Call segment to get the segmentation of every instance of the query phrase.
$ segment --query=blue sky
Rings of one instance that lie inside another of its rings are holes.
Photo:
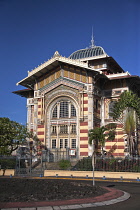
[[[1,74],[0,81],[0,117],[9,117],[10,119],[18,122],[24,124],[26,123],[26,99],[11,93],[16,90],[23,89],[25,88],[21,86],[16,86],[16,83],[27,76],[27,71],[36,67],[43,62],[51,58],[57,49],[61,55],[68,57],[73,52],[77,50],[89,47],[93,28],[94,38],[96,46],[102,46],[107,54],[113,57],[125,71],[129,71],[133,75],[140,75],[140,0],[0,0],[0,70]]]

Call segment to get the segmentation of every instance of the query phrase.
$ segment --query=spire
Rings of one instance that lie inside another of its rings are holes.
[[[92,31],[91,42],[91,46],[89,47],[93,48],[95,46],[94,43],[93,31],[93,27],[92,26]]]

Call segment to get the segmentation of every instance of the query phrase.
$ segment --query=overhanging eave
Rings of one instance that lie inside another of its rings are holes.
[[[30,72],[28,72],[28,76],[22,80],[17,83],[16,85],[21,85],[26,87],[30,87],[36,83],[37,78],[38,78],[43,75],[47,72],[52,71],[50,70],[58,66],[62,63],[65,63],[66,64],[75,66],[86,69],[90,71],[93,71],[100,74],[100,72],[96,70],[95,70],[88,66],[88,64],[78,61],[77,61],[62,57],[55,57],[57,58],[53,58],[41,65],[36,68]]]

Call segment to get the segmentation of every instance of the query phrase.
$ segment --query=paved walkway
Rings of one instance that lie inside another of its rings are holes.
[[[117,189],[104,187],[105,188],[110,192],[108,192],[100,196],[95,197],[91,198],[77,199],[67,200],[55,201],[51,201],[33,202],[20,202],[0,203],[0,209],[3,210],[54,210],[73,209],[78,209],[90,207],[94,207],[108,205],[114,204],[120,202],[127,200],[130,196],[130,194],[128,193]]]

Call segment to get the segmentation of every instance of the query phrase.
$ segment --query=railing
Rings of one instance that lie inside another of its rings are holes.
[[[72,164],[71,168],[69,168],[69,170],[82,171],[92,171],[92,160],[90,157],[86,158],[84,158],[78,161],[75,156],[70,156],[69,150],[61,152],[59,150],[55,150],[48,153],[47,154],[48,156],[43,157],[43,156],[38,159],[38,162],[32,163],[32,161],[28,159],[28,164],[26,159],[19,159],[15,157],[12,157],[0,156],[0,169],[3,170],[11,169],[15,169],[16,176],[17,175],[23,175],[23,176],[36,174],[38,176],[39,174],[43,174],[43,171],[46,165],[45,165],[48,161],[50,164],[55,163],[55,168],[58,163],[58,162],[63,159],[68,160],[73,163]],[[120,172],[140,172],[140,157],[126,158],[107,158],[97,157],[95,163],[95,171],[101,171]],[[34,166],[38,163],[39,161],[39,165]],[[76,165],[73,165],[75,161]],[[77,150],[76,153],[74,154],[77,154]]]
[[[97,157],[95,163],[95,171],[103,171],[120,172],[140,172],[140,159],[139,157],[127,158],[122,159],[120,158],[101,158]],[[83,158],[83,159],[78,161],[78,163],[74,166],[72,170],[76,170],[81,171],[79,170],[86,171],[92,171],[92,162],[91,158]]]
[[[74,159],[78,159],[78,148],[72,149],[68,148],[58,149],[60,148],[56,148],[54,149],[48,149],[46,153],[46,154],[43,155],[43,161],[50,162],[57,162],[63,159],[66,160],[70,160],[70,161]]]
[[[44,176],[44,169],[42,168],[35,168],[37,169],[29,168],[17,168],[15,171],[15,175],[18,176],[27,177],[31,176],[35,177]]]

